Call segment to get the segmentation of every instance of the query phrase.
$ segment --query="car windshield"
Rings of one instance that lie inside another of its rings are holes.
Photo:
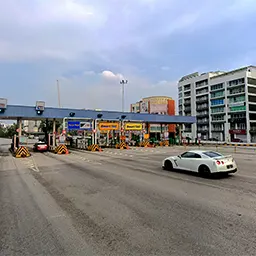
[[[221,154],[216,152],[210,151],[206,152],[203,152],[203,155],[205,155],[211,158],[220,157],[224,155]]]

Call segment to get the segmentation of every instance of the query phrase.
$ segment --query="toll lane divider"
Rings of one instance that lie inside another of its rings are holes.
[[[129,149],[129,147],[126,142],[121,142],[120,144],[116,144],[116,149]]]
[[[97,151],[102,152],[102,150],[100,146],[96,144],[93,144],[87,147],[88,152],[89,151],[93,151],[93,152]]]
[[[27,147],[23,146],[21,146],[14,152],[12,152],[14,157],[19,158],[30,157],[31,155]]]
[[[67,149],[66,145],[62,144],[64,145],[59,145],[55,148],[54,153],[57,154],[69,154],[69,150]]]

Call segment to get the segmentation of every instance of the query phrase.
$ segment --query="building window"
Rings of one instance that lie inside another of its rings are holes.
[[[216,84],[211,86],[211,90],[216,90],[224,88],[223,87],[223,83],[219,83],[221,84]]]
[[[245,100],[245,96],[243,95],[241,96],[232,97],[229,99],[229,103],[244,102]]]
[[[230,111],[233,111],[231,112],[236,111],[242,111],[246,110],[246,106],[233,106],[235,107],[230,107]]]
[[[224,96],[224,92],[222,91],[219,92],[211,93],[211,98],[221,97]]]
[[[217,105],[221,105],[224,104],[224,99],[219,99],[215,100],[211,100],[211,105],[213,106]]]
[[[242,84],[246,83],[245,82],[245,79],[244,78],[240,78],[240,79],[233,80],[228,82],[228,85],[231,86]]]
[[[216,107],[218,108],[213,108],[212,111],[212,113],[220,113],[224,112],[224,107]]]
[[[248,78],[247,81],[247,83],[252,85],[256,85],[256,79],[254,78]]]
[[[248,86],[248,93],[256,94],[256,87],[254,87]],[[256,80],[256,79],[255,78],[255,80]]]

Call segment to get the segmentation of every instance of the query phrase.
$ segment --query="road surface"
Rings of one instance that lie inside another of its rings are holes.
[[[0,255],[109,255],[113,256],[138,255],[142,256],[161,255],[188,256],[192,255],[237,256],[255,255],[256,249],[256,153],[252,151],[248,154],[241,152],[234,155],[239,167],[239,172],[227,178],[217,179],[206,179],[186,173],[161,171],[161,161],[166,156],[178,153],[185,149],[164,147],[151,149],[123,150],[108,149],[103,152],[94,153],[75,151],[68,155],[55,155],[51,153],[35,153],[31,158],[17,159],[9,155],[6,146],[1,146],[0,151]]]

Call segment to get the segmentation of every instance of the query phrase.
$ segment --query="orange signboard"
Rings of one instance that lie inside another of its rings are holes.
[[[103,122],[99,123],[99,130],[103,131],[118,130],[119,130],[119,123],[117,122],[109,123],[111,122]]]

